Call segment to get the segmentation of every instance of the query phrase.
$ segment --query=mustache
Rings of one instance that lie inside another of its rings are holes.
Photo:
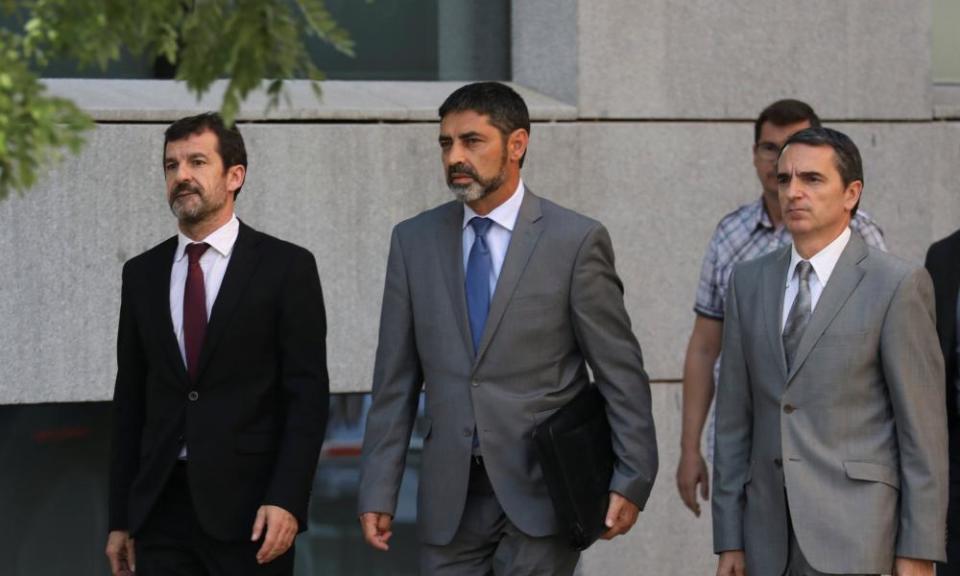
[[[447,176],[448,182],[452,181],[455,176],[467,176],[476,181],[479,181],[479,176],[473,168],[463,163],[457,163],[450,166],[447,171]]]
[[[177,184],[173,191],[172,198],[175,199],[183,195],[190,193],[194,193],[202,196],[202,189],[198,186],[190,182],[182,182]]]

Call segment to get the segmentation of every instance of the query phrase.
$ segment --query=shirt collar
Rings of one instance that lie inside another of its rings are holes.
[[[225,257],[229,256],[235,243],[239,233],[239,221],[234,213],[228,222],[216,230],[200,241],[208,244],[222,256]],[[186,246],[196,242],[178,231],[178,245],[175,254],[175,261],[179,261],[185,254],[185,250]]]
[[[752,219],[756,222],[754,228],[759,228],[774,229],[774,226],[767,212],[763,196],[761,196],[759,200],[754,204]]]
[[[825,286],[851,236],[851,231],[848,225],[839,236],[815,255],[809,259],[814,271],[821,286]],[[788,286],[794,277],[797,264],[803,259],[796,250],[795,246],[791,244],[791,259],[788,271],[787,284]]]
[[[502,227],[512,232],[516,223],[525,192],[524,184],[521,178],[516,189],[510,198],[498,206],[488,214],[485,217],[490,219]],[[464,203],[464,217],[462,225],[464,230],[469,224],[470,220],[479,215],[468,205]]]

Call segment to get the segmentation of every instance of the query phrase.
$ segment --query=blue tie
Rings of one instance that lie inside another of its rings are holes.
[[[472,337],[475,353],[477,352],[489,310],[491,297],[490,292],[490,277],[492,269],[492,260],[485,236],[494,222],[490,219],[479,217],[473,217],[468,224],[473,228],[476,237],[469,255],[465,281],[466,297]]]

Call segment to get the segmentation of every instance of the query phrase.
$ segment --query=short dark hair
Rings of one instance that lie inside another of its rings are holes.
[[[169,126],[166,130],[163,151],[165,155],[168,142],[178,141],[194,135],[209,131],[217,137],[217,151],[223,162],[224,170],[236,165],[242,165],[246,170],[247,166],[247,157],[243,137],[235,124],[227,126],[220,115],[214,111],[179,119]],[[240,193],[240,187],[235,191],[235,197]]]
[[[505,139],[517,129],[524,129],[529,135],[531,128],[528,109],[522,97],[507,85],[496,82],[478,82],[463,86],[448,96],[439,109],[439,116],[441,120],[450,113],[472,111],[489,117],[490,123],[499,130]],[[519,163],[523,166],[523,157]]]
[[[834,153],[835,165],[842,179],[844,187],[855,181],[863,182],[864,178],[861,155],[855,143],[845,134],[839,131],[824,127],[812,127],[797,132],[788,139],[781,150],[781,155],[786,148],[793,144],[802,144],[817,147],[830,147]],[[859,198],[851,213],[851,218],[856,215],[859,204]]]
[[[794,99],[782,99],[771,104],[764,109],[756,120],[754,128],[755,135],[754,144],[759,142],[763,124],[768,122],[781,127],[806,121],[813,127],[821,127],[821,121],[811,106],[801,101]]]

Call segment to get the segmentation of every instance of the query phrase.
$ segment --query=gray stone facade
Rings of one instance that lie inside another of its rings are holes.
[[[652,499],[630,536],[592,547],[581,564],[582,574],[713,574],[709,516],[695,520],[678,500],[673,479],[679,447],[681,365],[693,320],[692,305],[702,255],[718,218],[761,193],[751,164],[752,120],[767,103],[787,95],[809,101],[831,126],[847,131],[863,151],[866,181],[862,206],[883,226],[890,251],[920,262],[929,244],[960,226],[960,186],[954,172],[960,161],[960,94],[930,84],[930,3],[916,0],[820,0],[802,3],[759,0],[722,2],[517,0],[512,15],[514,83],[528,99],[535,120],[523,179],[533,191],[602,220],[610,229],[632,319],[653,380],[662,469]],[[110,399],[115,368],[115,337],[122,261],[175,233],[175,222],[165,204],[160,158],[163,128],[171,119],[217,107],[217,88],[199,102],[174,83],[125,81],[53,81],[51,90],[77,99],[101,122],[82,153],[52,168],[31,192],[0,203],[0,319],[0,404]],[[248,180],[238,200],[238,215],[252,226],[311,248],[317,258],[329,316],[329,355],[333,389],[340,392],[369,390],[388,239],[392,224],[449,198],[441,178],[435,110],[456,83],[328,82],[323,103],[315,102],[307,86],[292,83],[292,104],[266,115],[262,98],[254,97],[240,115],[251,161]]]

